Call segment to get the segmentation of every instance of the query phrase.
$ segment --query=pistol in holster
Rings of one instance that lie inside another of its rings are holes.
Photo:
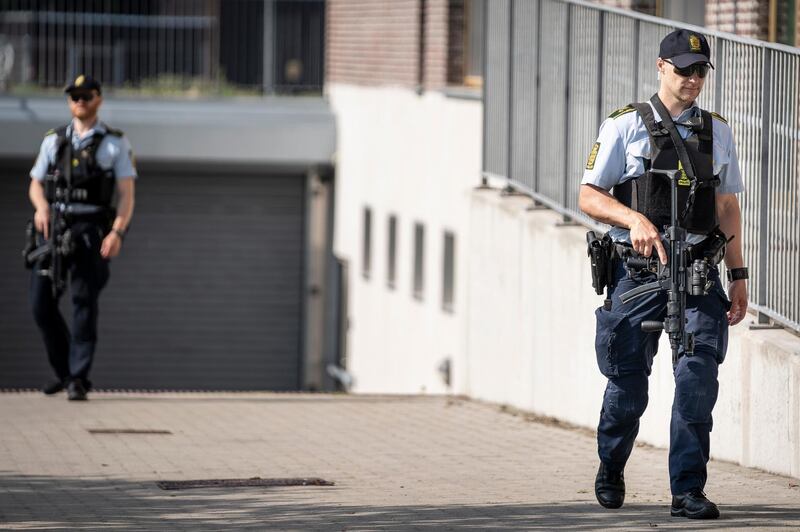
[[[40,256],[32,256],[32,253],[38,248],[40,244],[34,224],[33,220],[28,220],[25,231],[25,246],[22,251],[25,269],[31,269],[35,265],[39,257]]]
[[[598,237],[594,231],[590,231],[586,233],[587,245],[587,252],[590,259],[592,279],[592,285],[595,291],[598,295],[602,295],[605,288],[613,284],[613,274],[614,246],[613,242],[607,233]]]

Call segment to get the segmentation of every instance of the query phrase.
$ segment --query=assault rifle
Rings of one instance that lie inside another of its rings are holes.
[[[65,219],[66,210],[62,204],[53,204],[50,210],[49,239],[44,239],[44,236],[36,231],[33,222],[29,220],[26,230],[27,244],[22,253],[26,268],[33,268],[38,266],[38,275],[47,276],[51,281],[51,287],[53,298],[57,298],[65,289],[67,277],[67,270],[64,265],[64,259],[73,253],[74,247],[72,236]]]
[[[22,252],[26,268],[38,267],[38,275],[47,276],[51,281],[52,298],[57,299],[65,289],[67,277],[67,269],[64,264],[64,259],[74,252],[74,243],[66,216],[75,211],[70,204],[72,193],[72,149],[71,142],[67,141],[62,158],[62,163],[55,173],[46,177],[45,189],[51,187],[54,192],[54,201],[50,204],[49,213],[49,239],[45,239],[43,234],[37,232],[32,221],[29,221],[26,230],[27,243]],[[66,187],[60,186],[60,171],[63,171],[66,182]]]
[[[683,177],[683,170],[663,170],[651,169],[650,172],[668,176],[671,184],[671,212],[670,225],[667,229],[669,247],[667,267],[662,267],[657,258],[639,258],[629,259],[628,266],[641,266],[658,274],[657,280],[640,286],[620,295],[620,299],[623,304],[641,296],[662,291],[667,292],[667,309],[665,321],[642,321],[641,328],[644,332],[657,332],[662,330],[668,334],[672,350],[672,358],[673,368],[677,365],[680,349],[688,356],[692,356],[694,349],[694,335],[686,331],[686,293],[693,295],[707,295],[709,290],[713,285],[713,281],[708,281],[709,265],[709,258],[700,258],[690,261],[691,257],[686,239],[686,230],[679,225],[678,210],[678,180]]]

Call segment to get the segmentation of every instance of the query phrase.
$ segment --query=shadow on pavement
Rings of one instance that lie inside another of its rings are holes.
[[[666,505],[632,503],[617,511],[602,510],[593,502],[571,501],[555,504],[490,504],[438,505],[432,500],[431,504],[387,505],[363,505],[329,502],[330,498],[349,500],[347,487],[339,486],[331,488],[198,489],[175,492],[159,490],[154,481],[131,481],[115,479],[77,479],[41,476],[27,476],[0,473],[0,528],[107,530],[205,530],[238,529],[323,530],[365,530],[384,529],[407,530],[489,529],[502,530],[642,530],[656,528],[706,529],[729,530],[740,528],[800,529],[800,509],[770,505],[730,508],[722,506],[723,517],[717,521],[701,522],[670,518]],[[386,496],[403,497],[387,491]]]

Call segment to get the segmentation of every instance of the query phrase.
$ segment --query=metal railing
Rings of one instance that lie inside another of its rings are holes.
[[[243,91],[257,93],[320,92],[323,83],[324,53],[324,0],[0,0],[0,92],[19,91],[27,92],[61,87],[81,73],[88,73],[102,81],[105,87],[133,92],[171,92],[177,95],[201,92],[222,93]]]
[[[728,120],[737,143],[738,158],[747,191],[740,195],[743,230],[743,252],[751,273],[750,296],[761,322],[771,319],[800,332],[800,110],[800,49],[749,39],[577,0],[496,0],[490,3],[486,15],[486,62],[484,86],[484,174],[506,178],[509,185],[569,218],[591,227],[600,226],[578,210],[577,201],[584,163],[603,119],[615,109],[634,101],[646,101],[658,88],[655,63],[661,38],[681,26],[707,35],[714,65],[698,103],[704,108],[718,112]]]

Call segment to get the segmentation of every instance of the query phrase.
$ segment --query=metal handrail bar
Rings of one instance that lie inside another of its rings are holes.
[[[784,52],[800,55],[800,48],[778,43],[774,43],[703,27],[690,24],[680,21],[676,21],[621,8],[598,4],[584,0],[557,0],[563,3],[576,5],[600,11],[610,12],[616,14],[646,22],[667,26],[674,26],[698,32],[706,36],[712,36],[732,41],[759,47],[773,49]]]

